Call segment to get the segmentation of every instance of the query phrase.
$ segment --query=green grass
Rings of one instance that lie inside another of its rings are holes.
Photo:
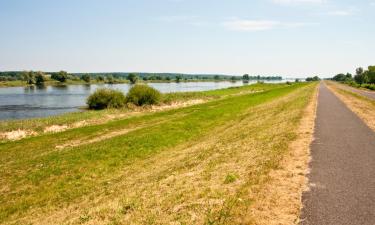
[[[65,113],[65,114],[43,118],[12,120],[6,120],[0,121],[0,132],[4,132],[21,129],[22,130],[31,130],[37,132],[43,132],[44,128],[53,125],[70,125],[77,122],[85,120],[86,121],[99,119],[99,120],[108,115],[115,115],[129,113],[129,109],[123,108],[125,109],[108,109],[99,111],[89,110],[84,110],[80,112]],[[248,91],[263,91],[280,87],[285,86],[284,84],[255,84],[247,86],[231,88],[199,92],[190,92],[172,93],[164,94],[162,97],[162,103],[167,104],[178,101],[185,101],[193,99],[216,99]]]
[[[235,88],[190,94],[218,98],[204,104],[173,110],[147,114],[109,122],[104,124],[78,128],[55,134],[48,134],[0,144],[0,183],[3,188],[0,199],[0,222],[5,222],[12,218],[21,218],[31,210],[40,208],[44,210],[54,209],[65,206],[74,202],[85,195],[105,190],[114,174],[119,173],[126,165],[130,165],[141,159],[149,158],[158,153],[191,141],[198,140],[208,134],[215,128],[237,119],[250,108],[287,95],[292,92],[308,85],[304,83],[289,85],[265,85],[259,84],[242,88]],[[139,128],[126,134],[115,136],[95,143],[66,148],[58,151],[55,146],[76,140],[82,142],[113,132],[133,128]],[[264,92],[253,94],[234,95],[247,90],[265,90]],[[180,97],[171,97],[175,99],[192,97],[182,93]],[[106,111],[88,112],[97,116]],[[73,118],[78,120],[80,114],[71,114]],[[62,122],[65,116],[60,116]],[[231,177],[228,182],[233,182]],[[87,216],[82,217],[85,221]]]

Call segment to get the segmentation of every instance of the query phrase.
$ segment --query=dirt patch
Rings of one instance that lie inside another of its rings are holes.
[[[316,114],[318,89],[316,91],[305,111],[298,130],[298,135],[296,140],[290,144],[289,152],[282,161],[278,170],[271,171],[269,176],[270,181],[262,190],[259,194],[260,200],[255,203],[251,212],[254,224],[274,225],[279,224],[287,225],[288,224],[298,224],[300,212],[302,208],[302,193],[307,190],[307,183],[308,165],[310,158],[310,153],[309,146],[313,139],[314,126]]]
[[[116,136],[123,135],[131,131],[132,131],[142,128],[140,127],[136,127],[138,128],[130,129],[126,129],[109,133],[104,134],[98,137],[90,139],[91,140],[76,140],[66,143],[65,144],[56,146],[56,149],[62,149],[70,147],[74,147],[82,145],[89,144],[105,140]]]
[[[170,104],[163,105],[157,106],[151,106],[151,110],[152,112],[166,110],[173,109],[190,106],[198,104],[201,104],[207,101],[203,100],[204,99],[193,99],[195,100],[191,100],[182,102],[173,102]]]
[[[47,126],[44,130],[44,133],[55,133],[64,131],[68,129],[68,126],[66,125],[53,125],[48,127]]]
[[[361,96],[357,96],[357,94],[353,93],[354,94],[347,93],[351,91],[347,90],[342,90],[334,84],[330,82],[329,82],[327,86],[341,101],[345,103],[348,108],[352,111],[360,118],[374,131],[375,131],[375,101],[366,98]]]
[[[21,129],[13,131],[2,133],[0,133],[0,139],[4,139],[13,141],[15,140],[19,140],[28,136],[36,135],[36,132],[28,130],[19,130]]]

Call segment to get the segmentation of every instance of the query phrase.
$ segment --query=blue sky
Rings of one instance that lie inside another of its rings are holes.
[[[356,67],[375,64],[375,0],[253,0],[78,0],[0,0],[0,70],[40,70],[49,71],[66,70],[70,72],[98,72],[121,71],[203,73],[271,75],[282,75],[288,77],[300,77],[312,75],[330,76],[339,72],[353,72]]]

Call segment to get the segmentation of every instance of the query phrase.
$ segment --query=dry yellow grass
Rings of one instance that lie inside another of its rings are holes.
[[[355,93],[340,88],[337,83],[331,82],[326,82],[328,88],[342,101],[346,104],[349,109],[358,115],[371,129],[375,131],[375,101],[369,99],[365,97],[363,97]]]
[[[270,180],[258,194],[259,198],[252,209],[251,212],[255,224],[276,225],[298,224],[300,211],[302,207],[302,192],[307,189],[307,183],[308,163],[310,159],[310,147],[313,137],[317,103],[318,86],[312,96],[309,104],[305,110],[298,129],[297,139],[290,144],[288,152],[283,160],[281,161],[279,169],[271,171],[269,176]]]
[[[193,142],[183,144],[175,148],[164,151],[152,157],[137,161],[125,167],[108,181],[108,187],[98,192],[93,193],[58,209],[42,210],[35,209],[22,219],[17,218],[17,222],[43,224],[211,224],[286,224],[298,218],[300,203],[300,195],[304,186],[309,144],[311,136],[311,130],[314,106],[307,103],[316,101],[312,97],[315,86],[310,85],[284,97],[250,109],[236,120],[214,130],[209,135]],[[301,127],[301,118],[306,123]],[[283,194],[283,199],[276,199]],[[293,140],[297,141],[290,145]]]

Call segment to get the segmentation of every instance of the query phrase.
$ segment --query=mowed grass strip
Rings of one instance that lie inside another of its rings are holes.
[[[116,121],[106,124],[75,129],[57,134],[44,135],[40,137],[31,138],[16,142],[5,143],[0,145],[0,155],[2,160],[1,169],[1,176],[0,221],[4,222],[21,219],[33,213],[47,211],[64,207],[74,202],[81,197],[104,190],[108,187],[115,174],[120,172],[128,166],[164,150],[172,149],[181,144],[203,138],[216,128],[236,120],[250,108],[288,94],[306,86],[306,84],[296,84],[291,86],[279,86],[263,93],[234,96],[200,105],[164,112],[152,114],[142,117]],[[82,138],[108,130],[123,129],[130,126],[135,126],[150,122],[150,126],[146,127],[96,143],[69,148],[57,152],[55,146],[71,139]],[[166,120],[160,124],[152,125],[159,120]]]

